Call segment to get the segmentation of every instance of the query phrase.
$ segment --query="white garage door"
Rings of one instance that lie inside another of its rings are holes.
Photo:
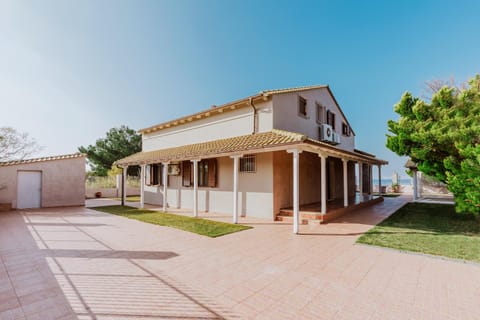
[[[34,208],[41,208],[42,178],[42,173],[35,171],[18,171],[17,190],[17,209]]]

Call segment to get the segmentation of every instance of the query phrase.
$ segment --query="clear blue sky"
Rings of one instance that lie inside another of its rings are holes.
[[[246,96],[265,89],[318,84],[329,84],[357,134],[356,147],[371,152],[392,163],[382,172],[389,177],[394,169],[402,174],[404,161],[385,148],[386,121],[397,118],[392,108],[406,90],[421,96],[424,81],[435,78],[465,80],[480,71],[480,2],[445,1],[132,1],[41,1],[0,0],[0,126],[8,125],[29,133],[44,147],[41,156],[75,152],[78,146],[92,144],[110,128],[124,124],[137,129]]]

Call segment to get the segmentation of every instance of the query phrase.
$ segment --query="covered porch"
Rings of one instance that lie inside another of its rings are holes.
[[[272,220],[284,209],[291,206],[291,219],[294,234],[299,233],[299,224],[306,220],[300,216],[309,214],[309,208],[316,208],[312,212],[317,222],[324,222],[373,201],[381,201],[382,197],[369,199],[372,188],[372,166],[377,164],[380,177],[380,167],[387,162],[361,152],[343,150],[329,144],[310,139],[304,135],[278,130],[196,144],[139,153],[118,161],[117,165],[123,168],[124,174],[129,165],[141,165],[141,195],[140,208],[145,206],[145,187],[146,165],[161,164],[161,187],[163,211],[168,211],[167,195],[168,177],[171,163],[191,163],[191,187],[188,198],[191,199],[193,217],[199,217],[199,163],[205,160],[223,158],[224,168],[229,168],[228,179],[220,178],[230,186],[222,198],[229,197],[231,201],[231,214],[233,223],[238,223],[239,215],[239,160],[250,155],[271,154],[272,158],[270,166],[271,173],[262,177],[271,184],[272,190],[266,193],[271,208]],[[355,193],[355,165],[358,165],[360,196]],[[282,161],[276,161],[275,157],[280,157]],[[123,193],[122,202],[126,201]],[[309,198],[304,197],[308,192]],[[251,183],[247,186],[255,187]]]
[[[383,197],[376,195],[364,194],[362,195],[358,193],[348,198],[348,206],[345,207],[343,199],[331,200],[327,202],[327,212],[324,214],[321,213],[321,203],[319,202],[302,205],[299,206],[299,223],[312,225],[329,222],[345,214],[383,201]],[[282,208],[276,218],[277,221],[289,222],[293,222],[293,207],[289,207],[287,208]]]

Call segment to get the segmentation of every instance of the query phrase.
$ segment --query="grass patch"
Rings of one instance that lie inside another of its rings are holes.
[[[126,199],[127,202],[140,202],[140,196],[138,195],[136,196],[127,196]],[[119,197],[115,198],[112,199],[114,200],[120,201],[123,200]]]
[[[367,244],[435,255],[480,262],[480,220],[471,215],[462,215],[455,213],[454,205],[443,204],[409,203],[378,225],[371,229],[357,240],[358,243]]]
[[[249,226],[227,223],[178,215],[156,211],[131,207],[127,206],[113,205],[115,206],[103,206],[91,208],[95,210],[145,222],[158,225],[171,227],[211,237],[217,237],[252,228]]]

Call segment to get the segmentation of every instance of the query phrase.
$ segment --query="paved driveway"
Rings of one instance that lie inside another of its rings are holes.
[[[151,225],[83,208],[44,209],[36,211],[20,211],[0,214],[0,319],[140,319],[254,319],[480,319],[480,266],[354,244],[357,236],[401,206],[405,200],[397,198],[357,212],[327,225],[301,228],[303,235],[293,236],[290,225],[256,221],[253,229],[213,239],[169,228]]]

